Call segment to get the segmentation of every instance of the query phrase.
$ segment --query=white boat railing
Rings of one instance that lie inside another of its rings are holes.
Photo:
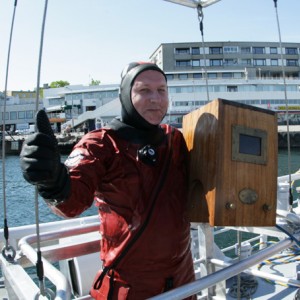
[[[291,246],[294,242],[288,238],[284,240],[279,242],[275,245],[265,249],[233,265],[231,265],[195,281],[173,290],[157,296],[149,298],[149,300],[170,300],[168,299],[176,300],[180,300],[195,294],[203,290],[213,286],[220,282],[230,278],[240,273],[270,257],[283,250]],[[300,285],[300,281],[298,281],[299,286]]]
[[[195,294],[216,284],[221,281],[228,279],[242,272],[253,272],[249,268],[259,263],[284,249],[290,247],[294,242],[288,238],[279,242],[275,245],[264,249],[237,263],[232,265],[222,260],[212,259],[209,263],[224,267],[224,269],[217,271],[194,282],[152,298],[150,299],[183,299],[191,295]],[[45,276],[55,285],[57,290],[55,299],[60,300],[71,299],[71,292],[69,283],[65,276],[50,263],[50,262],[99,251],[99,237],[95,237],[94,241],[84,241],[80,244],[70,245],[59,244],[54,246],[47,246],[42,248]],[[99,223],[93,223],[80,227],[52,232],[44,232],[40,237],[42,243],[67,237],[84,234],[98,230]],[[19,240],[19,247],[21,250],[21,254],[25,255],[34,265],[37,255],[33,246],[37,239],[36,235],[30,235]],[[256,271],[256,276],[268,278],[269,274],[262,272]],[[288,280],[288,282],[300,287],[300,282],[296,280]],[[288,279],[281,278],[284,283]],[[10,278],[13,280],[13,273]],[[278,276],[277,280],[281,279]],[[45,258],[46,256],[49,260]]]
[[[43,256],[44,273],[47,278],[56,286],[56,295],[55,299],[60,300],[71,299],[71,288],[69,282],[65,276],[58,270],[47,260]],[[57,245],[53,251],[48,251],[49,257],[52,257],[53,260],[58,260],[62,259],[69,258],[71,252],[72,256],[70,257],[78,256],[95,252],[99,250],[99,237],[98,240],[91,242],[85,242],[71,246],[69,245],[57,248]],[[40,236],[40,240],[41,242],[59,239],[76,235],[88,233],[99,229],[99,224],[97,223],[71,229],[67,229],[54,232],[45,233]],[[36,262],[37,256],[36,250],[30,245],[36,243],[37,239],[37,235],[32,235],[22,238],[19,242],[19,246],[21,253],[25,255],[33,264]]]
[[[97,252],[99,252],[99,220],[91,223],[96,217],[87,217],[87,218],[55,222],[42,226],[44,232],[40,234],[40,241],[42,246],[41,250],[43,255],[43,268],[45,277],[51,281],[56,288],[55,300],[66,300],[71,299],[71,287],[69,281],[64,274],[50,263],[66,259]],[[7,289],[17,299],[31,300],[34,299],[48,299],[48,297],[39,295],[40,290],[34,283],[32,279],[25,271],[25,267],[35,265],[37,258],[37,253],[34,246],[37,241],[37,234],[28,235],[24,237],[24,232],[29,232],[33,230],[32,226],[24,226],[11,231],[15,244],[18,239],[18,244],[20,251],[17,252],[17,256],[14,260],[7,261],[2,254],[0,260]],[[58,241],[66,237],[82,236],[82,241],[70,241],[63,243],[58,243]],[[92,238],[86,235],[93,232],[97,234]],[[78,299],[91,299],[89,296],[77,298]],[[63,229],[57,229],[60,227],[66,227]],[[54,231],[48,231],[51,227]],[[32,263],[28,265],[28,259]]]
[[[290,175],[289,177],[289,175],[286,175],[278,177],[278,182],[289,182]],[[292,181],[299,180],[300,180],[300,171],[299,173],[295,173],[291,174],[291,179]]]
[[[71,299],[71,290],[69,279],[51,263],[88,254],[99,252],[99,221],[97,216],[80,219],[62,221],[46,224],[42,228],[42,232],[40,235],[41,249],[43,256],[43,260],[45,277],[49,279],[56,287],[56,300],[64,300]],[[250,268],[285,249],[293,245],[294,241],[289,238],[282,232],[276,232],[276,228],[271,227],[265,229],[268,235],[280,237],[281,241],[272,246],[265,248],[250,256],[232,265],[233,260],[229,261],[214,257],[208,260],[206,263],[223,268],[188,284],[150,299],[182,299],[205,290],[242,272],[248,273],[262,278],[274,280],[300,287],[300,281],[293,279],[289,279],[279,276],[273,275]],[[11,285],[20,288],[20,281],[25,282],[26,289],[17,292],[25,294],[18,298],[26,300],[33,299],[33,294],[37,295],[39,291],[38,287],[32,285],[33,281],[27,274],[23,273],[23,267],[29,265],[28,260],[34,265],[37,259],[37,254],[35,248],[37,237],[34,233],[24,237],[25,229],[21,227],[15,230],[11,230],[11,236],[15,240],[19,240],[18,245],[20,249],[17,254],[16,263],[5,262],[2,256],[0,261],[4,268],[5,276],[8,277]],[[226,228],[222,228],[213,234],[220,234],[232,229],[251,232],[255,232],[255,228]],[[63,239],[76,236],[80,236],[80,240],[67,241]],[[260,234],[254,238],[248,239],[248,241],[263,239],[264,234]],[[291,213],[282,213],[285,211],[279,211],[279,215],[285,218]],[[221,251],[225,252],[233,249],[233,246],[222,249]],[[91,299],[89,295],[76,298],[78,299]],[[27,230],[34,232],[34,226],[28,226]],[[203,263],[203,258],[200,257],[195,263]],[[97,235],[88,236],[91,233]],[[294,238],[300,238],[297,234]],[[27,288],[31,290],[29,294]],[[63,242],[57,243],[62,240]]]
[[[99,223],[99,218],[97,214],[93,216],[83,217],[71,219],[42,223],[39,224],[39,228],[41,233],[52,232],[58,231],[62,229],[70,229],[80,226],[84,226],[93,223]],[[12,247],[17,248],[19,240],[26,236],[36,233],[36,227],[35,223],[30,225],[25,225],[17,227],[9,227],[9,243]],[[0,247],[2,248],[4,244],[1,238],[0,241]],[[0,236],[3,237],[3,229],[0,229]]]

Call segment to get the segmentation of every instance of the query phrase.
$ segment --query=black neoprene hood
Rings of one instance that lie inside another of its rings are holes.
[[[122,79],[120,87],[120,95],[119,95],[122,107],[121,113],[123,122],[138,129],[149,130],[156,128],[159,125],[153,125],[148,122],[137,112],[132,103],[131,96],[131,91],[133,84],[135,80],[138,75],[145,71],[152,70],[157,71],[164,75],[167,82],[166,74],[155,64],[151,63],[141,63],[135,62],[130,64],[126,67],[122,73]]]

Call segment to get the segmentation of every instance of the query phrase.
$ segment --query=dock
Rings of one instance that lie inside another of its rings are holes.
[[[69,154],[77,142],[80,140],[83,135],[83,133],[77,133],[73,132],[75,133],[63,134],[56,134],[57,142],[58,140],[58,146],[61,154]],[[6,137],[5,148],[5,154],[8,155],[19,155],[21,151],[24,140],[29,136],[27,135],[7,135]],[[0,155],[1,157],[2,149],[2,143],[0,140]]]
[[[285,125],[282,125],[278,126],[278,148],[280,149],[284,149],[288,147],[288,134],[289,132],[290,140],[290,147],[293,148],[300,148],[300,125],[288,125],[290,126]]]
[[[285,125],[279,125],[278,128],[278,148],[283,149],[287,148],[288,144],[288,131],[290,135],[290,148],[300,148],[300,125],[291,125],[288,127]],[[59,149],[61,154],[69,154],[76,143],[80,140],[84,133],[75,133],[75,132],[67,135],[63,135],[59,134],[56,135],[58,142]],[[15,135],[13,136],[6,136],[6,143],[5,147],[7,155],[19,155],[22,147],[23,142],[28,135]],[[2,151],[2,144],[0,140],[0,155]]]

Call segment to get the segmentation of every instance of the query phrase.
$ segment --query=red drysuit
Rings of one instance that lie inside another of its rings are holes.
[[[104,266],[109,266],[121,252],[127,242],[137,231],[145,220],[150,206],[150,197],[160,177],[163,163],[167,158],[167,140],[170,141],[171,127],[167,125],[162,125],[167,137],[163,143],[156,147],[158,162],[153,166],[144,163],[137,158],[137,151],[143,145],[130,143],[117,137],[116,133],[109,129],[102,129],[91,132],[84,136],[74,149],[66,163],[69,169],[71,180],[71,196],[65,201],[52,209],[58,214],[70,217],[78,215],[91,206],[94,200],[99,209],[101,241],[101,256]],[[130,249],[115,269],[115,277],[124,281],[129,289],[127,299],[135,299],[140,300],[162,293],[166,288],[166,284],[171,284],[171,287],[177,287],[194,280],[194,273],[190,249],[190,225],[186,215],[187,187],[187,151],[184,139],[180,131],[173,129],[171,144],[172,156],[163,187],[159,192],[151,218],[145,230]]]

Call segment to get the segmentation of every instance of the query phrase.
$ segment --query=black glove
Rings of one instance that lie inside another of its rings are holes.
[[[24,141],[20,155],[20,161],[21,167],[25,180],[34,185],[37,185],[38,192],[43,198],[52,204],[58,204],[67,198],[70,192],[70,179],[67,168],[60,160],[60,156],[57,141],[53,132],[47,116],[44,110],[40,110],[36,116],[36,126],[38,132],[30,136]]]

